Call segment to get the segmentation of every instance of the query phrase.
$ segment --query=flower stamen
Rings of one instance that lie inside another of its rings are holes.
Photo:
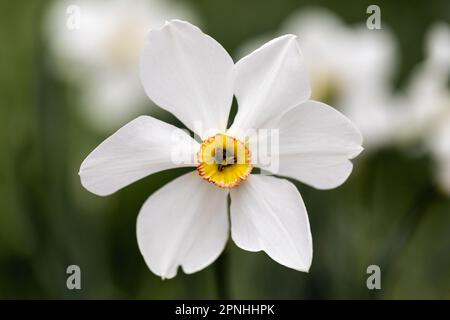
[[[232,137],[222,134],[217,134],[205,140],[202,144],[200,150],[197,155],[198,161],[197,170],[202,178],[222,188],[231,188],[235,187],[248,178],[253,167],[251,160],[251,154],[246,144]]]

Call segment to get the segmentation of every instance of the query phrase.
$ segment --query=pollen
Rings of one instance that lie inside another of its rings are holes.
[[[198,162],[197,171],[202,178],[222,188],[234,188],[247,179],[253,168],[251,161],[251,154],[246,144],[233,137],[222,134],[217,134],[205,140],[204,140],[197,155]]]

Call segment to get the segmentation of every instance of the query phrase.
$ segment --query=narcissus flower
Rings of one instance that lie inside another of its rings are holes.
[[[234,64],[232,59],[222,46],[195,26],[179,20],[172,20],[160,28],[149,32],[141,61],[141,79],[146,92],[152,101],[172,113],[199,137],[200,143],[184,132],[171,125],[148,116],[142,116],[128,123],[96,148],[83,162],[80,169],[81,182],[86,189],[98,195],[109,195],[139,179],[158,171],[176,167],[191,166],[197,169],[173,180],[150,196],[141,209],[137,221],[137,237],[140,250],[150,270],[164,278],[174,278],[180,265],[186,274],[199,271],[213,262],[223,250],[231,232],[231,237],[238,246],[249,251],[264,251],[277,262],[291,268],[307,272],[312,262],[312,240],[307,213],[301,196],[294,184],[285,179],[268,175],[251,174],[253,167],[260,167],[253,146],[255,141],[278,137],[276,156],[279,161],[278,166],[265,168],[271,173],[293,178],[319,189],[334,188],[343,183],[352,171],[351,159],[361,152],[362,137],[353,124],[340,113],[329,106],[315,101],[308,101],[310,90],[303,59],[295,37],[288,35],[274,39]],[[238,111],[231,127],[227,126],[233,94],[239,103]],[[179,157],[193,161],[174,161],[174,153]],[[263,128],[267,134],[258,134]],[[228,209],[228,196],[232,203]]]
[[[334,13],[323,8],[317,7],[295,11],[284,21],[278,33],[282,34],[291,33],[297,35],[303,53],[307,62],[307,69],[312,89],[312,99],[329,103],[342,112],[355,123],[364,136],[365,149],[373,150],[391,143],[401,117],[396,111],[399,104],[392,91],[393,76],[396,69],[397,51],[395,39],[388,27],[383,23],[383,30],[369,30],[365,24],[348,25]],[[274,36],[269,34],[259,36],[243,45],[239,52],[249,52],[265,39],[270,39]]]
[[[406,97],[402,111],[404,121],[399,134],[408,141],[420,140],[424,143],[425,151],[429,151],[436,165],[436,178],[439,186],[446,194],[450,195],[450,91],[448,84],[450,77],[450,25],[442,21],[432,26],[426,36],[426,56],[424,61],[416,67],[412,74],[411,78],[406,90]]]
[[[150,107],[140,84],[138,70],[139,56],[143,46],[142,39],[151,28],[159,27],[168,17],[198,21],[192,7],[188,3],[163,0],[136,0],[132,1],[116,0],[54,0],[49,8],[45,21],[45,31],[52,59],[48,62],[56,64],[54,70],[61,77],[74,83],[80,92],[80,107],[81,114],[91,128],[101,133],[107,132],[141,114],[146,103],[149,111]],[[154,114],[157,108],[152,108]]]

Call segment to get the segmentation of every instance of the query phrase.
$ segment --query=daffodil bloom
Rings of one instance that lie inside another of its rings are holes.
[[[414,69],[406,90],[406,98],[402,109],[404,122],[399,133],[406,141],[419,139],[424,142],[425,150],[430,152],[436,164],[436,179],[440,188],[446,193],[450,195],[450,90],[448,86],[448,81],[450,77],[450,27],[447,23],[439,22],[432,26],[426,36],[425,60]]]
[[[55,0],[49,8],[45,21],[46,38],[53,58],[49,61],[57,64],[54,69],[58,75],[73,82],[80,90],[80,110],[84,120],[97,132],[107,132],[121,124],[132,119],[137,115],[141,114],[146,103],[149,111],[148,100],[142,90],[137,67],[143,44],[142,39],[149,29],[160,26],[167,17],[187,19],[198,22],[194,11],[186,2],[182,3],[164,0],[135,0],[131,2],[122,0]]]
[[[286,35],[272,40],[235,64],[230,56],[220,44],[192,24],[173,19],[161,28],[149,32],[141,60],[141,78],[145,91],[152,101],[172,113],[199,137],[199,143],[186,133],[178,130],[177,139],[173,139],[176,127],[148,116],[142,116],[130,122],[98,146],[83,162],[80,169],[81,182],[86,189],[98,195],[109,195],[139,179],[158,171],[176,167],[191,166],[196,169],[175,179],[151,195],[142,207],[137,220],[137,237],[140,250],[150,270],[163,278],[174,278],[180,265],[186,274],[199,271],[213,262],[223,250],[230,234],[236,245],[247,251],[264,251],[273,259],[281,264],[307,273],[312,261],[312,240],[306,208],[296,187],[286,179],[269,175],[251,174],[253,167],[259,166],[250,142],[260,138],[259,134],[242,136],[243,131],[264,129],[278,133],[279,147],[276,155],[279,159],[279,166],[271,173],[296,179],[319,189],[334,188],[343,183],[352,171],[351,159],[361,152],[362,137],[353,124],[339,112],[325,104],[309,100],[310,90],[303,58],[294,35]],[[238,111],[231,127],[227,126],[233,94],[238,101]],[[173,160],[174,153],[195,161],[187,162]],[[228,196],[232,204],[228,209]]]
[[[330,103],[343,113],[356,124],[364,136],[365,148],[373,150],[392,142],[400,121],[396,106],[400,104],[392,92],[392,77],[396,68],[396,59],[397,53],[395,39],[388,27],[383,23],[383,30],[369,30],[364,23],[349,26],[335,13],[324,8],[317,7],[295,11],[285,20],[280,29],[280,34],[291,33],[297,35],[300,46],[307,62],[307,69],[312,89],[312,99]],[[271,39],[273,35],[261,35],[243,45],[239,52],[249,52],[266,39]]]

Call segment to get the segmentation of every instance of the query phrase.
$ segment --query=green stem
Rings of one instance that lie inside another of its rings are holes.
[[[218,259],[216,263],[215,270],[215,274],[217,291],[218,299],[222,300],[226,300],[230,299],[229,293],[228,278],[228,253],[226,247]]]

